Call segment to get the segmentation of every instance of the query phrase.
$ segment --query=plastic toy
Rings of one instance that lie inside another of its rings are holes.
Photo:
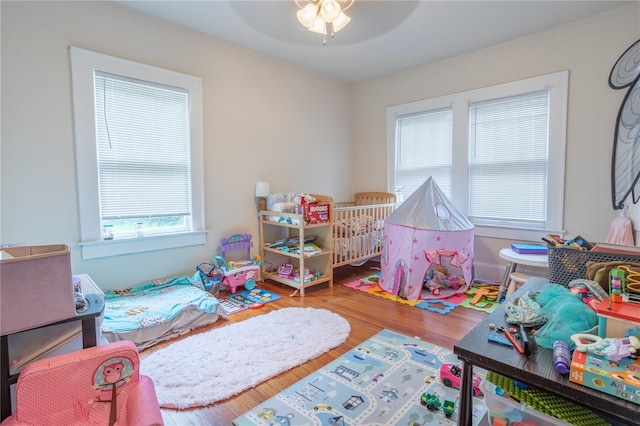
[[[421,394],[420,400],[421,404],[431,411],[435,411],[441,408],[447,418],[451,418],[455,410],[455,404],[453,401],[445,400],[444,403],[441,403],[439,397],[435,394],[426,393],[426,392]]]
[[[290,279],[293,279],[294,275],[293,271],[294,269],[292,265],[287,263],[282,263],[278,268],[277,273],[279,277]]]
[[[248,250],[247,251],[246,259],[250,258],[250,250],[253,245],[251,241],[252,237],[250,234],[235,234],[227,238],[221,238],[220,243],[221,245],[220,250],[222,254],[222,257],[227,258],[227,252],[233,250],[244,249]]]
[[[493,343],[494,343],[512,348],[513,348],[513,344],[508,340],[502,336],[497,333],[496,331],[492,331],[489,336],[488,338],[488,342]]]
[[[455,410],[455,404],[453,401],[445,400],[443,403],[442,408],[446,418],[451,418]]]
[[[420,401],[422,405],[427,407],[430,411],[434,411],[438,410],[441,406],[440,400],[439,399],[437,395],[428,393],[427,394],[426,392],[421,394]]]
[[[223,271],[224,275],[221,284],[229,288],[233,294],[235,293],[237,287],[243,286],[248,290],[253,290],[256,285],[256,280],[258,277],[260,265],[263,263],[259,256],[249,261],[237,262],[228,262],[220,256],[214,255],[214,258],[218,264],[218,267]]]
[[[558,340],[554,342],[553,349],[553,355],[555,366],[557,372],[564,375],[570,373],[571,357],[571,352],[568,344],[562,340]]]
[[[623,301],[623,294],[625,290],[625,270],[618,268],[613,268],[609,273],[609,281],[610,303],[619,303]]]
[[[214,295],[215,295],[219,292],[222,281],[224,278],[224,273],[217,265],[205,262],[197,266],[196,269],[199,273],[201,277],[206,291],[208,291]]]
[[[308,268],[304,268],[304,282],[307,283],[311,281],[315,278],[317,278],[314,274],[310,272]],[[296,272],[293,278],[295,282],[300,282],[300,271],[296,269]]]
[[[637,358],[640,347],[640,342],[637,337],[633,336],[626,338],[608,338],[604,340],[604,344],[609,343],[602,350],[606,359],[616,362],[620,361],[622,358],[633,357]]]
[[[576,333],[570,337],[574,344],[577,351],[582,352],[587,352],[585,351],[601,348],[603,343],[603,338],[596,335],[585,333]]]
[[[483,297],[489,300],[494,301],[498,298],[499,290],[495,290],[488,288],[481,288],[475,291],[473,299],[470,303],[473,305],[475,305],[479,303]]]
[[[457,365],[449,363],[445,363],[440,368],[440,380],[445,386],[460,389],[462,373],[461,369]],[[472,382],[473,384],[473,392],[474,396],[478,396],[482,395],[482,391],[480,390],[480,386],[482,378],[478,375],[474,373]]]
[[[636,336],[632,336],[625,338],[601,338],[597,336],[589,334],[573,334],[570,339],[576,344],[576,350],[580,352],[585,352],[589,351],[602,354],[609,361],[617,362],[626,357],[637,358],[640,351],[640,341]]]

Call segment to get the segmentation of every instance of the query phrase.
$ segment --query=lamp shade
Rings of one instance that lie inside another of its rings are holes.
[[[266,197],[268,196],[270,191],[270,187],[268,182],[257,182],[255,188],[255,197],[257,198],[262,197]]]
[[[316,16],[314,21],[311,27],[308,28],[310,31],[321,34],[326,35],[326,22],[320,16]]]
[[[320,8],[320,16],[328,23],[334,22],[342,12],[340,4],[334,0],[324,0]]]
[[[342,12],[341,12],[337,19],[334,20],[332,24],[333,30],[335,32],[337,32],[344,28],[350,21],[352,19]]]
[[[301,24],[307,28],[311,27],[314,21],[317,14],[317,8],[314,4],[309,4],[297,12],[297,18]]]

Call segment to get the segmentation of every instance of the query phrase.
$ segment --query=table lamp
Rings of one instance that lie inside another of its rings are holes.
[[[267,209],[267,201],[266,197],[268,196],[270,190],[268,182],[257,182],[255,188],[255,198],[257,198],[259,211],[263,211]]]

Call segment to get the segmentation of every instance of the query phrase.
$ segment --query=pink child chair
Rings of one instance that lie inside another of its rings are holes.
[[[130,341],[120,341],[47,358],[32,362],[22,370],[18,379],[16,393],[16,411],[1,424],[4,425],[36,425],[40,426],[77,425],[162,425],[163,422],[153,383],[149,377],[139,374],[139,354],[135,345]]]

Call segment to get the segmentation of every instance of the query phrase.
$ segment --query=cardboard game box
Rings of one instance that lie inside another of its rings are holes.
[[[570,379],[571,381],[625,400],[640,405],[640,360],[628,358],[623,358],[617,362],[607,360],[604,356],[591,352],[582,352],[574,350],[570,371]]]

